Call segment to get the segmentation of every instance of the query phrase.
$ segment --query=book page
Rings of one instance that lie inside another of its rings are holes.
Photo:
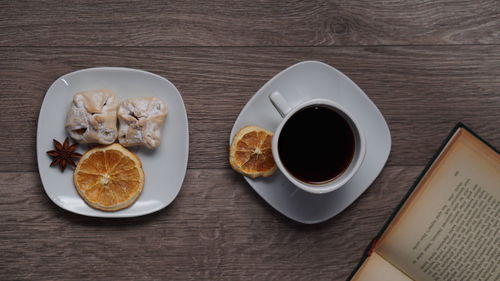
[[[500,155],[463,129],[459,129],[455,135],[432,166],[382,237],[376,249],[379,254],[413,279],[420,281],[454,280],[489,281],[498,281],[500,277],[500,266],[499,262],[500,248]]]
[[[371,253],[373,254],[368,258],[365,261],[354,277],[350,281],[385,281],[389,280],[394,281],[414,281],[411,279],[385,260],[382,257],[375,253]]]

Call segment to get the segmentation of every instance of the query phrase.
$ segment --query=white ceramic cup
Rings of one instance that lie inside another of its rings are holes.
[[[290,181],[299,188],[309,193],[320,194],[331,192],[341,187],[350,180],[359,168],[365,156],[366,146],[365,138],[356,121],[351,114],[339,105],[329,100],[323,99],[311,99],[304,102],[293,108],[291,108],[286,100],[279,92],[276,91],[268,96],[271,102],[283,118],[281,122],[274,133],[272,144],[272,153],[277,166],[286,177]],[[291,117],[300,110],[312,106],[319,106],[326,107],[340,114],[347,122],[350,126],[353,132],[355,141],[355,149],[353,158],[351,162],[344,172],[328,182],[320,184],[313,184],[301,181],[289,173],[282,163],[279,154],[278,140],[281,132],[284,126]]]

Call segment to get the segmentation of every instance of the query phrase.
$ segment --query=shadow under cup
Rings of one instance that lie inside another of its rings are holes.
[[[277,144],[277,150],[282,167],[299,183],[306,186],[306,190],[319,193],[332,191],[346,183],[355,173],[364,157],[363,138],[354,120],[343,110],[330,104],[317,103],[308,105],[291,114],[285,121],[279,132]]]

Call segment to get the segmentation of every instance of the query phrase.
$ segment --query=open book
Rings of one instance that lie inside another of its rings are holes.
[[[458,280],[485,281],[500,281],[500,153],[483,141],[463,125],[459,124],[416,182],[398,209],[372,244],[358,267],[351,276],[351,281],[454,281]]]

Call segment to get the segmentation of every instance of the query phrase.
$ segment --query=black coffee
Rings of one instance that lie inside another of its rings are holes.
[[[343,173],[351,162],[354,154],[355,146],[355,141],[353,132],[350,126],[344,118],[338,113],[326,107],[318,106],[312,106],[301,110],[297,112],[287,121],[282,130],[278,140],[278,152],[282,162],[287,171],[300,181],[312,184],[321,184],[332,180]]]

